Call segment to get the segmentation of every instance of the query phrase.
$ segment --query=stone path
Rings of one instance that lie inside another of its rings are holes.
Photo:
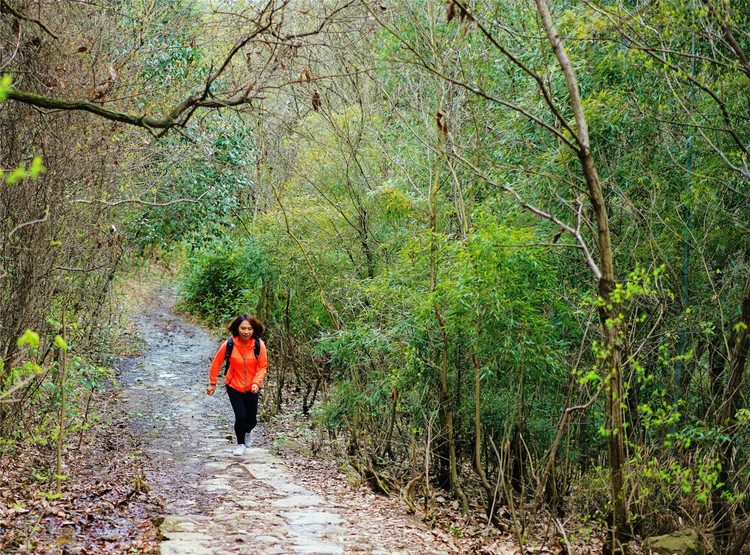
[[[357,544],[356,534],[352,537],[341,524],[343,520],[337,508],[332,506],[323,498],[297,485],[283,463],[263,448],[251,447],[244,457],[233,459],[231,455],[207,457],[206,468],[213,471],[213,477],[204,480],[201,485],[207,492],[220,495],[222,503],[207,515],[169,515],[160,528],[167,539],[161,546],[161,554],[244,553],[341,553]]]
[[[233,456],[233,418],[225,390],[220,387],[212,398],[205,394],[208,367],[220,341],[199,326],[183,320],[171,311],[172,298],[168,291],[164,291],[132,318],[145,342],[144,355],[120,365],[121,404],[147,460],[146,479],[153,491],[165,500],[167,513],[160,527],[165,539],[160,546],[163,554],[251,554],[425,553],[451,553],[454,548],[405,515],[377,519],[345,499],[333,498],[299,485],[304,481],[269,451],[270,441],[261,425],[255,430],[255,444],[241,457]]]

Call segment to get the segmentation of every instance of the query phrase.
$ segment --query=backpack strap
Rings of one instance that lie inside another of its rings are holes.
[[[225,354],[224,361],[222,365],[222,370],[225,375],[229,368],[229,361],[233,350],[234,344],[233,337],[230,336],[228,340],[227,339],[227,344]]]
[[[255,336],[254,353],[254,355],[256,359],[259,357],[261,344],[262,342],[261,338],[259,336]]]

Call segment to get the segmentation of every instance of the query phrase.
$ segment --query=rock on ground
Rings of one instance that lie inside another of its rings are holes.
[[[701,541],[697,532],[692,529],[687,529],[669,534],[646,539],[643,545],[643,552],[646,554],[652,553],[655,555],[705,555],[706,551],[705,547]]]

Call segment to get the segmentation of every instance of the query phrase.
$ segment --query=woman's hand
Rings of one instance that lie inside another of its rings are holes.
[[[207,395],[211,396],[215,393],[216,389],[216,385],[214,384],[210,384],[207,389]]]
[[[251,387],[251,391],[253,394],[257,394],[259,391],[259,386],[256,384],[252,384]]]

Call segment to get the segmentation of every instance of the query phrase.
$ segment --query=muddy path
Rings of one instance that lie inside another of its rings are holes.
[[[293,464],[274,455],[272,429],[262,423],[256,428],[254,444],[243,457],[233,456],[233,417],[226,393],[220,386],[212,398],[205,394],[208,367],[219,341],[206,330],[177,316],[172,310],[173,294],[166,288],[159,291],[131,317],[145,343],[142,355],[123,361],[119,369],[121,407],[146,461],[146,479],[153,493],[163,500],[166,514],[160,528],[166,539],[161,543],[162,554],[285,553],[452,553],[457,549],[445,535],[426,529],[421,523],[394,507],[394,502],[346,486],[342,476],[331,476],[331,468],[307,463]]]

